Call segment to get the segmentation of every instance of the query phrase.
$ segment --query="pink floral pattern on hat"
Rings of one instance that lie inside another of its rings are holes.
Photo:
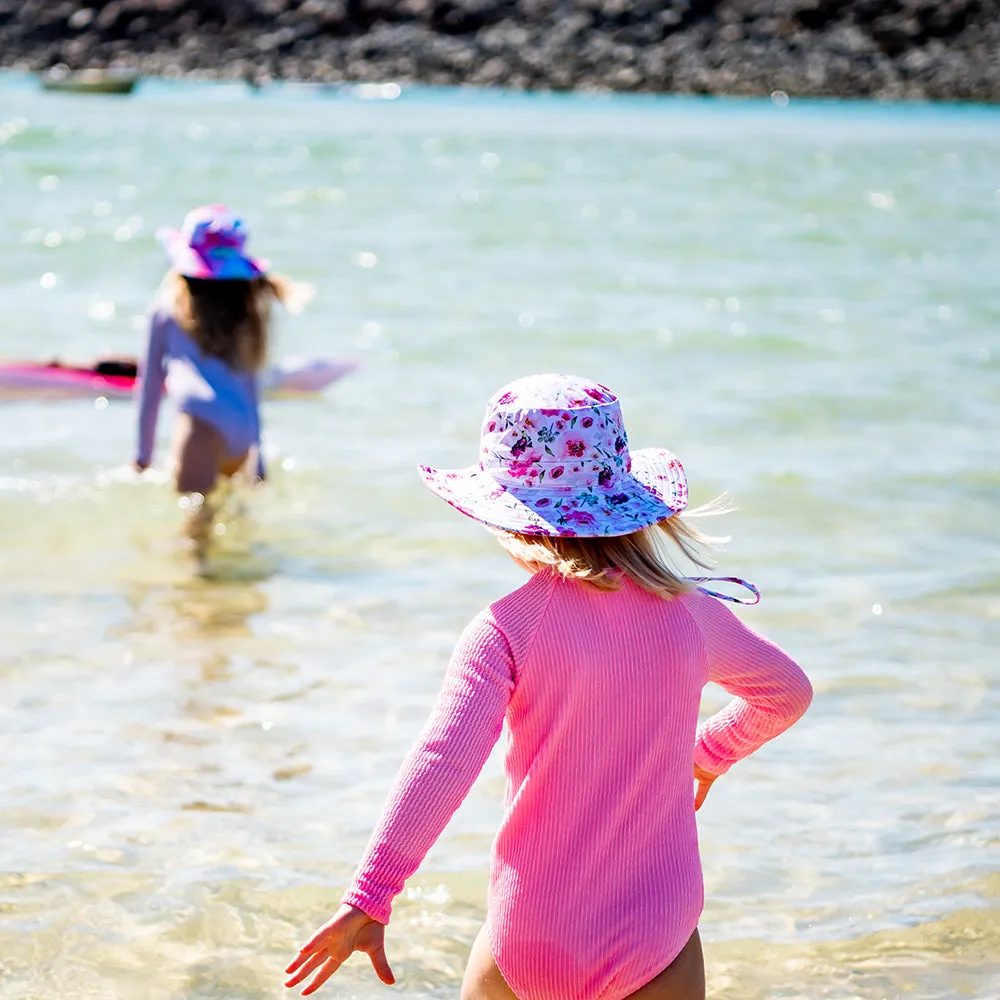
[[[489,402],[482,429],[479,466],[449,471],[419,465],[420,476],[429,488],[461,513],[492,527],[527,534],[584,537],[624,535],[666,519],[687,507],[687,482],[681,462],[666,449],[646,449],[631,453],[617,397],[603,385],[573,375],[534,375],[505,385]]]
[[[187,215],[181,230],[162,228],[157,233],[157,238],[164,247],[174,269],[180,274],[194,278],[224,280],[249,280],[267,272],[269,265],[267,261],[247,255],[244,251],[248,233],[244,220],[224,205],[206,205],[191,210]]]

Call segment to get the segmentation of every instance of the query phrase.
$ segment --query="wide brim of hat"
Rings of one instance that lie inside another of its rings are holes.
[[[217,256],[202,255],[191,248],[177,229],[165,227],[156,231],[156,239],[167,255],[174,270],[187,277],[214,280],[249,280],[266,274],[270,269],[270,262],[266,259],[248,256],[235,252]]]
[[[688,492],[686,476],[679,460],[667,449],[652,448],[633,451],[631,472],[619,478],[611,488],[533,487],[503,485],[478,466],[457,470],[442,470],[418,465],[421,478],[431,491],[461,513],[488,526],[516,533],[571,537],[605,537],[625,535],[662,521],[686,509]]]

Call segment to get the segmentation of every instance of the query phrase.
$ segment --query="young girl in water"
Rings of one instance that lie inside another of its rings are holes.
[[[425,484],[456,509],[488,526],[531,579],[477,615],[460,637],[431,717],[405,762],[339,911],[306,943],[288,968],[290,988],[312,977],[302,995],[317,990],[354,951],[366,952],[383,982],[394,982],[383,945],[392,903],[465,796],[507,722],[505,815],[493,847],[487,919],[472,948],[462,987],[462,1000],[703,1000],[706,985],[697,926],[704,901],[695,816],[715,778],[795,722],[811,703],[811,683],[789,656],[742,624],[714,595],[670,571],[660,546],[668,538],[698,562],[697,545],[708,540],[678,516],[687,504],[687,483],[681,463],[664,448],[629,452],[618,400],[606,387],[580,378],[541,374],[501,388],[487,406],[478,466],[458,471],[420,468]],[[698,726],[699,697],[706,682],[714,680],[736,696],[727,707]]]
[[[267,274],[267,263],[244,252],[248,233],[242,220],[224,205],[208,205],[189,211],[181,231],[166,229],[158,233],[172,265],[151,311],[138,395],[138,445],[134,465],[140,473],[151,465],[159,407],[165,385],[177,411],[173,437],[172,459],[175,488],[185,497],[187,510],[186,534],[197,557],[203,560],[214,516],[209,496],[220,477],[231,477],[251,461],[257,480],[265,478],[261,453],[258,375],[267,357],[270,301],[286,299],[289,283]]]

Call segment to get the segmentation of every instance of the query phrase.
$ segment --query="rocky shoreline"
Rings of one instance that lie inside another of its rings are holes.
[[[791,96],[1000,101],[1000,0],[487,0],[88,0],[0,0],[0,66],[39,72],[61,63],[71,68],[116,67],[153,75],[325,82],[417,82],[439,85],[462,84],[545,90],[605,90],[765,96],[779,90]]]

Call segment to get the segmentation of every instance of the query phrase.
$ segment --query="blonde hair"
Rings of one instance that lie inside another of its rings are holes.
[[[278,276],[263,275],[247,280],[196,279],[171,271],[166,278],[166,298],[174,319],[192,338],[204,354],[219,358],[233,368],[250,372],[259,370],[266,362],[269,343],[270,304],[273,299],[284,303],[290,298],[292,283]]]
[[[712,568],[701,551],[723,543],[728,539],[707,535],[683,520],[679,514],[627,535],[608,537],[563,537],[515,533],[493,529],[501,545],[520,563],[533,570],[549,568],[564,578],[576,580],[602,591],[620,590],[623,576],[650,593],[668,599],[693,590],[693,584],[673,569],[664,543],[668,537],[692,563],[705,569]],[[723,513],[731,509],[727,501],[721,499],[688,512],[688,517]]]

